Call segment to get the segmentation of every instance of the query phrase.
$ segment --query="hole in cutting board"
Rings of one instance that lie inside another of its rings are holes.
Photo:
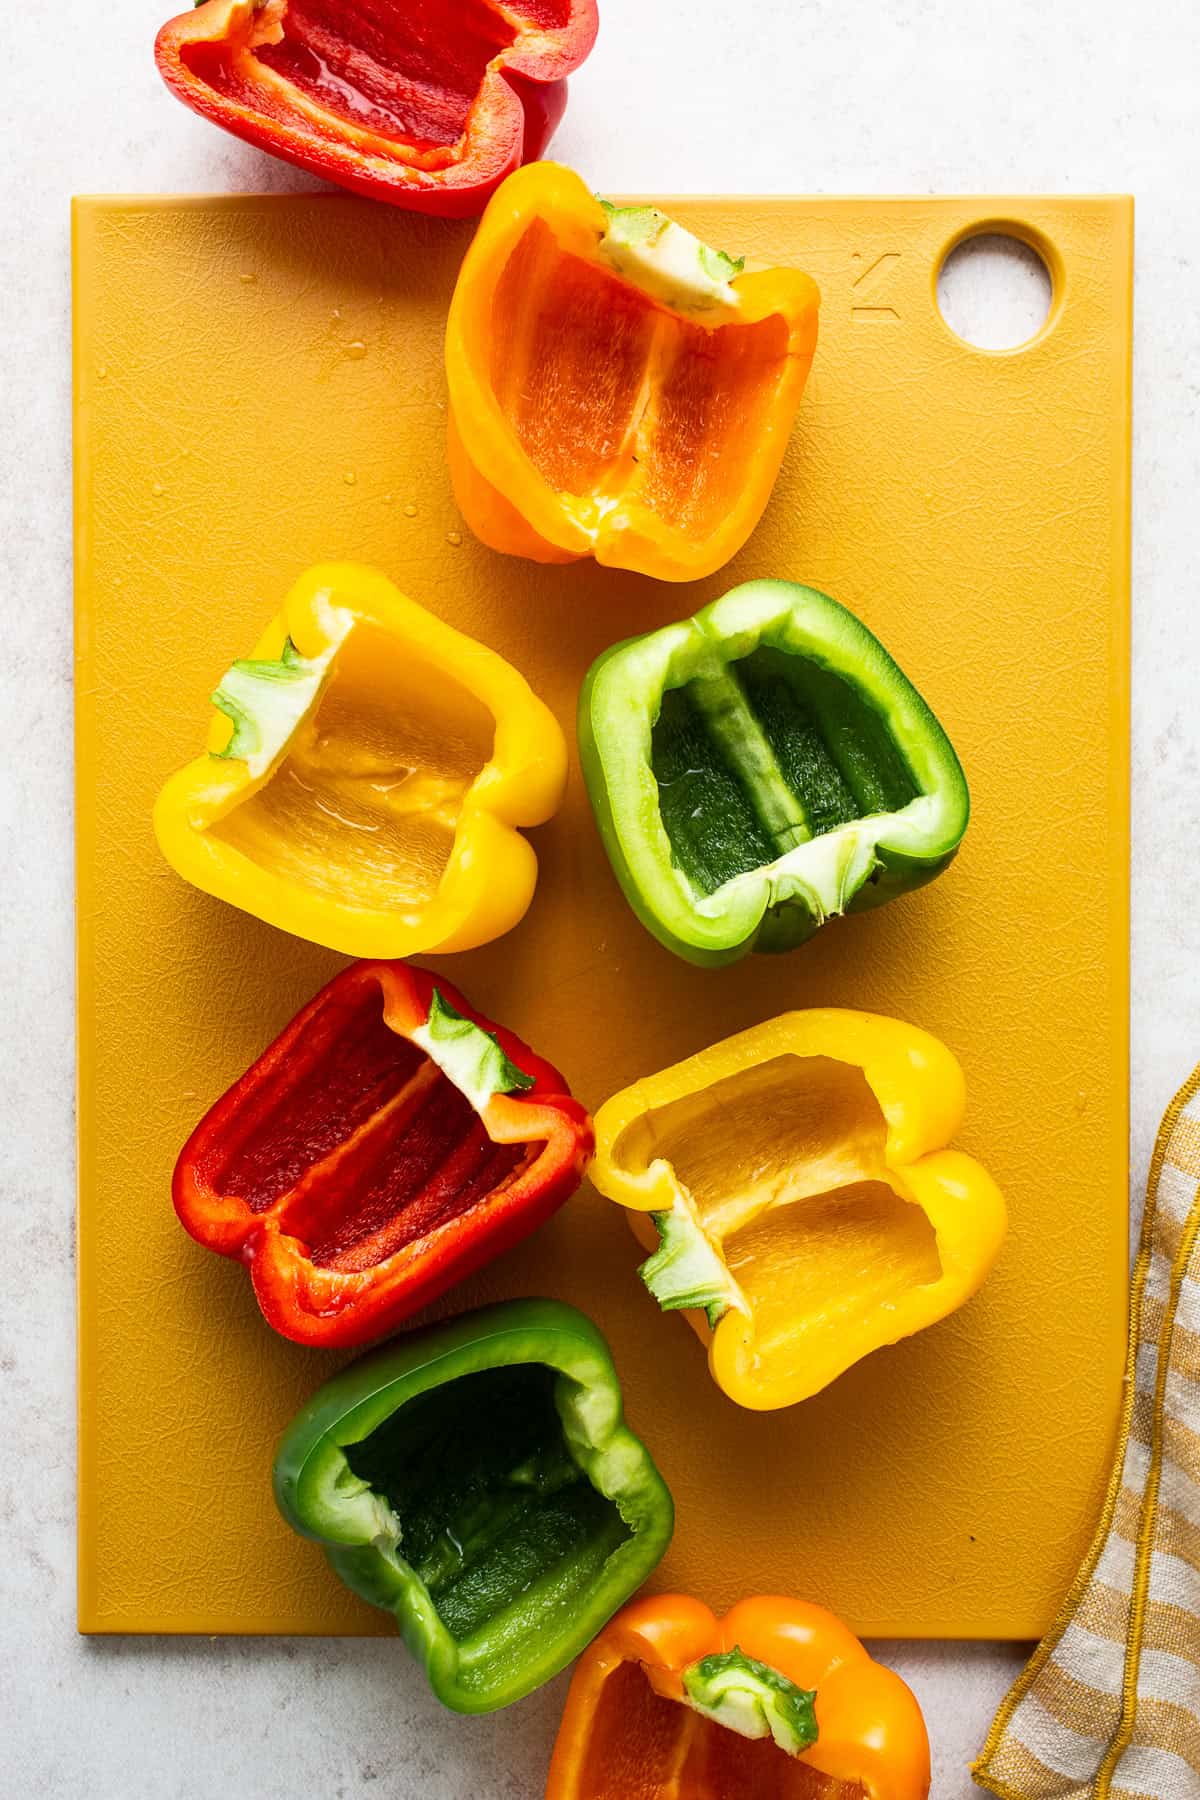
[[[973,347],[989,350],[1015,349],[1029,342],[1045,324],[1053,299],[1053,283],[1048,267],[1038,251],[1017,237],[999,231],[975,234],[956,245],[945,259],[937,278],[937,301],[943,319],[956,336]]]

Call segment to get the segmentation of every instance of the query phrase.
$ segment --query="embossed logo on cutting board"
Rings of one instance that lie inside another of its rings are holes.
[[[851,310],[853,321],[863,323],[899,323],[900,314],[894,305],[888,303],[886,297],[890,282],[901,259],[901,252],[890,251],[867,257],[861,252],[853,252],[851,259],[856,269],[852,285],[852,299]]]

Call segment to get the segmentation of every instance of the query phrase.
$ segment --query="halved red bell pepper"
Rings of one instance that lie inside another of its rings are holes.
[[[275,1330],[294,1341],[323,1346],[356,1345],[377,1337],[530,1233],[576,1190],[594,1148],[591,1121],[558,1072],[509,1031],[486,1020],[444,979],[399,961],[361,962],[349,966],[312,1000],[198,1125],[179,1156],[172,1192],[179,1219],[197,1242],[247,1264],[262,1313]]]
[[[523,162],[540,158],[566,106],[566,77],[587,57],[598,31],[596,0],[208,0],[162,26],[154,48],[158,69],[173,92],[195,111],[256,146],[356,192],[422,212],[457,218],[478,214],[497,185]]]

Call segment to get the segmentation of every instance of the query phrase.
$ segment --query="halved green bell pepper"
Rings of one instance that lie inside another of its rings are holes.
[[[393,1341],[351,1365],[323,1386],[287,1429],[275,1461],[275,1493],[281,1512],[294,1529],[322,1544],[335,1571],[358,1595],[394,1614],[410,1652],[423,1664],[433,1690],[448,1707],[477,1714],[511,1704],[553,1677],[583,1648],[648,1575],[665,1552],[673,1527],[672,1499],[647,1450],[624,1423],[620,1387],[605,1340],[588,1318],[561,1302],[531,1299],[491,1306]]]
[[[629,903],[650,931],[678,955],[705,966],[727,963],[751,951],[785,951],[808,939],[829,916],[877,905],[933,879],[954,857],[970,816],[968,788],[954,748],[931,711],[873,634],[841,604],[809,587],[765,579],[737,587],[688,619],[616,645],[596,659],[585,681],[579,707],[579,746],[589,795],[607,853]]]

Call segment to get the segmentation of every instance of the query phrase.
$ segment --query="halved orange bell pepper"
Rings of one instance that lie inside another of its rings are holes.
[[[560,802],[566,778],[566,745],[557,721],[517,671],[491,650],[454,629],[403,595],[377,571],[352,564],[328,564],[303,575],[248,660],[235,662],[212,697],[217,710],[206,753],[169,778],[158,797],[153,818],[160,847],[175,870],[196,886],[302,938],[351,956],[388,960],[419,952],[466,950],[492,940],[518,923],[531,901],[538,871],[535,853],[519,829],[549,819]]]
[[[924,1800],[930,1785],[930,1746],[919,1704],[901,1677],[873,1660],[848,1628],[822,1607],[768,1595],[742,1601],[720,1620],[703,1603],[684,1595],[662,1595],[633,1602],[619,1613],[579,1660],[570,1688],[547,1782],[547,1800]]]
[[[753,1410],[787,1406],[814,1395],[864,1356],[942,1319],[976,1292],[999,1252],[1006,1228],[1005,1202],[984,1167],[964,1153],[946,1147],[964,1115],[965,1085],[957,1059],[935,1037],[906,1023],[857,1011],[812,1008],[768,1020],[637,1083],[606,1102],[595,1117],[597,1156],[590,1175],[598,1190],[626,1207],[638,1240],[657,1249],[640,1274],[664,1309],[682,1309],[708,1348],[712,1379],[734,1401]]]
[[[742,273],[742,262],[712,250],[652,206],[610,207],[594,197],[576,173],[550,162],[518,169],[494,194],[462,265],[448,319],[446,359],[450,404],[450,466],[456,497],[469,527],[491,548],[547,563],[586,558],[670,580],[693,580],[717,570],[742,546],[761,516],[775,482],[815,348],[819,294],[809,276],[788,268]]]

